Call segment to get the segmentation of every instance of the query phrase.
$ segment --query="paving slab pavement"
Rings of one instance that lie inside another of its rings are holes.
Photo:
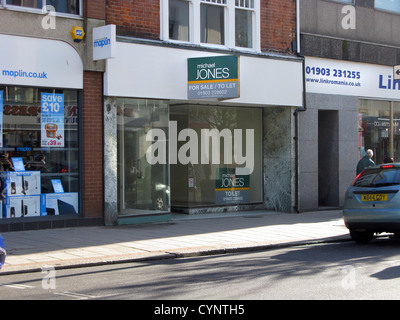
[[[7,258],[0,275],[27,272],[37,272],[49,267],[57,269],[157,259],[168,259],[193,256],[230,253],[269,249],[286,246],[333,241],[345,241],[351,239],[343,222],[341,209],[294,214],[260,211],[198,215],[185,215],[173,214],[172,220],[166,223],[133,225],[129,226],[103,226],[11,232],[2,234],[7,251]]]

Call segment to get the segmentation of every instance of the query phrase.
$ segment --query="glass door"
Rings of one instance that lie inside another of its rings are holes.
[[[155,212],[162,212],[169,211],[170,206],[169,187],[169,166],[165,163],[150,164],[147,160],[146,153],[154,142],[147,138],[149,131],[156,128],[164,131],[167,138],[169,119],[168,105],[158,101],[138,99],[118,99],[118,107],[117,111],[118,125],[118,197],[119,213],[122,215],[141,214]],[[168,140],[162,142],[167,145]]]

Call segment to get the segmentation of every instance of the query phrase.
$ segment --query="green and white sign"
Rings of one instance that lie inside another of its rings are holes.
[[[188,58],[188,99],[208,99],[212,98],[223,99],[237,98],[240,96],[239,81],[239,57],[235,55],[230,55],[226,56],[219,56],[195,58]]]
[[[250,175],[236,175],[236,168],[217,168],[217,176],[215,188],[215,194],[216,204],[220,205],[225,204],[229,204],[250,203]]]

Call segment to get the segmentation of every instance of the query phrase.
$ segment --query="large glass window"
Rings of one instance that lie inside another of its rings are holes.
[[[170,117],[172,124],[176,122],[176,128],[170,132],[170,144],[177,140],[177,152],[178,158],[175,164],[171,162],[171,206],[176,207],[223,206],[262,202],[262,113],[261,109],[253,108],[200,106],[188,105],[190,106],[170,106]],[[241,172],[237,169],[245,167],[248,169],[247,173]],[[173,137],[176,132],[177,139]]]
[[[375,8],[390,11],[400,13],[400,0],[375,0]]]
[[[118,210],[120,215],[127,215],[166,211],[169,211],[169,191],[168,148],[168,105],[161,101],[142,99],[132,99],[118,98],[117,103],[117,110],[118,178]],[[153,143],[155,152],[161,161],[149,162],[148,154],[152,154]],[[157,141],[152,142],[152,132],[159,135]]]
[[[223,206],[258,203],[262,202],[263,197],[262,164],[262,109],[258,108],[205,106],[197,105],[171,105],[163,101],[144,99],[118,98],[116,102],[117,124],[117,173],[118,211],[121,216],[140,214],[167,212],[172,209]]]
[[[80,15],[80,0],[6,0],[6,5],[17,6],[29,8],[41,9],[46,6],[50,6],[54,7],[55,11],[59,13],[64,13]]]
[[[400,102],[369,100],[360,100],[358,114],[358,133],[359,137],[358,146],[359,158],[363,157],[367,149],[373,150],[374,154],[373,160],[377,164],[382,163],[385,157],[392,157],[396,161],[400,161]]]
[[[74,214],[78,214],[79,170],[78,115],[78,92],[74,90],[61,90],[6,86],[0,86],[0,146],[0,168],[2,195],[2,218],[12,218]]]

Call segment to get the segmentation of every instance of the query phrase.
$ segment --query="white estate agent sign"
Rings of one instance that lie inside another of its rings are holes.
[[[377,98],[388,99],[400,99],[400,80],[394,80],[393,66],[384,66],[338,60],[326,59],[310,57],[306,57],[306,67],[305,71],[307,92],[316,93],[342,95]]]
[[[116,57],[116,25],[108,25],[100,27],[93,29],[93,59],[94,61],[98,60],[102,60]]]
[[[202,51],[162,46],[117,41],[117,58],[106,60],[106,70],[104,78],[104,96],[145,97],[153,99],[170,99],[184,101],[188,101],[188,59],[202,57],[224,56],[214,52]],[[265,56],[241,55],[239,68],[240,80],[240,97],[230,99],[228,103],[246,104],[250,107],[270,105],[277,106],[302,106],[303,98],[303,64],[301,59],[286,60],[274,59]],[[222,69],[215,70],[215,74],[222,75]]]

